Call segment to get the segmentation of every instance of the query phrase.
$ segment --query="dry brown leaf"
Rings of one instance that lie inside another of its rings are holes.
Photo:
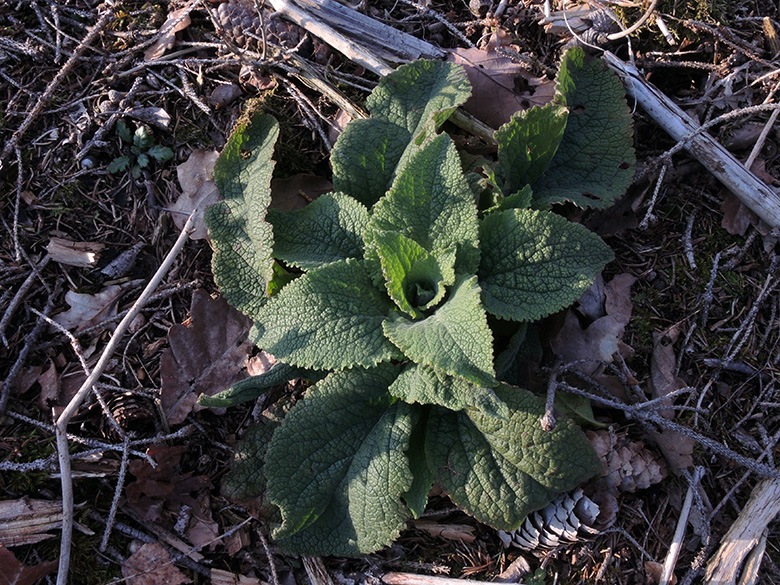
[[[189,237],[194,240],[203,239],[208,239],[208,232],[204,219],[203,214],[206,207],[215,203],[219,200],[219,194],[216,186],[211,177],[217,159],[220,154],[216,151],[209,151],[195,148],[186,161],[177,166],[177,176],[181,189],[181,193],[176,202],[168,206],[174,223],[179,230],[183,228],[190,214],[195,210],[194,228]]]
[[[191,318],[190,326],[173,325],[168,334],[169,347],[161,356],[161,402],[169,424],[173,425],[181,423],[193,409],[200,410],[195,403],[200,394],[212,395],[223,390],[247,376],[244,366],[252,345],[247,339],[250,320],[228,304],[224,298],[212,299],[204,290],[196,290],[193,295],[190,312]]]
[[[145,61],[152,61],[158,59],[169,49],[175,45],[175,34],[180,31],[185,29],[192,23],[189,14],[196,4],[191,2],[188,5],[180,9],[171,11],[166,20],[159,30],[159,37],[155,43],[148,47],[144,54]]]
[[[270,208],[286,211],[301,209],[318,197],[333,190],[333,184],[325,178],[309,174],[297,174],[285,179],[273,179],[271,183],[271,191],[272,191]]]
[[[176,517],[182,505],[201,508],[196,499],[213,486],[206,476],[195,476],[191,473],[181,474],[178,469],[181,458],[188,448],[184,444],[170,447],[157,445],[147,449],[147,454],[156,461],[158,467],[154,468],[145,460],[134,460],[129,465],[129,470],[136,479],[126,486],[127,505],[139,514],[145,521],[158,522],[163,515],[163,509],[172,513],[166,516]]]
[[[32,585],[56,569],[58,563],[55,561],[44,562],[33,566],[26,565],[20,562],[12,552],[0,543],[0,585]]]
[[[495,129],[507,122],[516,111],[528,109],[533,106],[542,106],[551,101],[554,95],[554,82],[533,76],[519,64],[496,52],[489,52],[475,48],[471,49],[458,48],[450,51],[446,60],[464,65],[472,87],[472,95],[464,106],[466,110],[480,120]]]
[[[592,319],[597,316],[584,330],[581,325],[577,313],[573,310],[568,311],[563,327],[552,344],[553,351],[565,362],[594,359],[610,363],[615,352],[623,354],[631,351],[622,341],[625,328],[630,319],[632,306],[630,295],[630,289],[636,278],[629,274],[619,274],[606,284],[601,284],[598,279],[588,292],[584,293],[584,306],[588,317]],[[584,364],[580,367],[584,373],[593,374],[598,368],[599,364]],[[600,317],[595,312],[602,303],[604,308]]]
[[[118,302],[123,293],[136,287],[143,283],[143,280],[134,280],[118,285],[110,285],[94,295],[85,294],[68,291],[65,296],[66,301],[71,308],[54,316],[53,320],[65,328],[76,334],[90,327],[113,317],[117,314],[117,308]]]
[[[60,394],[60,382],[57,370],[53,360],[50,359],[48,368],[39,376],[37,380],[41,387],[41,391],[38,397],[38,405],[42,410],[46,411],[54,404],[56,404]]]
[[[680,333],[679,326],[675,326],[663,332],[657,332],[653,334],[654,346],[650,364],[651,374],[649,386],[652,398],[660,398],[678,389],[685,387],[685,382],[676,376],[676,357],[674,349],[674,344]],[[663,431],[650,433],[652,438],[665,457],[673,471],[678,474],[684,469],[693,466],[693,452],[696,442],[691,438],[666,428]],[[668,409],[658,413],[670,419],[674,416],[674,410]]]
[[[127,585],[179,585],[193,582],[182,571],[172,564],[170,555],[160,543],[145,543],[122,564],[122,573],[126,580]]]

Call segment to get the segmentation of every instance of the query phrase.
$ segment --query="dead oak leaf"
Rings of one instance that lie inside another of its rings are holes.
[[[160,58],[164,53],[175,45],[175,37],[176,33],[186,28],[192,23],[189,14],[196,5],[191,1],[186,7],[170,12],[165,22],[160,28],[158,32],[158,39],[144,52],[144,59],[147,61],[152,61]]]
[[[243,367],[253,344],[247,340],[250,320],[228,304],[224,298],[212,299],[204,290],[196,290],[193,295],[190,312],[191,320],[189,328],[179,324],[172,326],[168,334],[169,347],[161,356],[161,401],[168,423],[172,425],[181,423],[191,411],[201,409],[195,403],[200,394],[212,395],[227,388],[247,376]]]
[[[145,543],[122,564],[122,573],[128,585],[158,585],[162,583],[169,585],[181,585],[193,582],[182,571],[172,564],[170,555],[160,543]]]
[[[92,326],[112,318],[117,315],[117,306],[123,293],[136,287],[143,283],[143,280],[134,280],[118,285],[109,285],[96,294],[84,294],[71,291],[66,292],[65,299],[71,308],[54,316],[53,320],[58,323],[64,328],[76,334]]]
[[[518,63],[495,51],[487,51],[475,48],[466,49],[458,48],[449,51],[447,60],[464,66],[472,87],[472,95],[464,105],[465,110],[496,130],[509,120],[515,112],[528,109],[534,106],[542,106],[551,101],[554,96],[554,86],[553,82],[532,75]]]
[[[169,206],[174,224],[181,230],[184,226],[190,214],[195,211],[194,227],[189,236],[191,240],[208,239],[208,233],[203,214],[206,207],[215,203],[220,199],[216,185],[211,177],[219,153],[212,150],[194,149],[186,161],[177,166],[177,176],[181,189],[181,193],[177,200]]]
[[[0,544],[0,585],[32,585],[56,569],[58,562],[54,561],[45,562],[32,566],[27,565],[19,561],[12,552]]]

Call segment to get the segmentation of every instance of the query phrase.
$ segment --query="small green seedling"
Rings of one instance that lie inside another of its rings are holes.
[[[120,156],[114,159],[107,167],[108,172],[113,174],[130,170],[131,175],[135,180],[140,177],[143,169],[148,167],[152,159],[161,162],[172,159],[174,154],[171,148],[154,143],[154,136],[146,125],[141,124],[137,126],[134,133],[123,120],[118,120],[117,125],[117,133],[121,144],[129,147],[130,154]]]
[[[570,305],[590,286],[614,255],[598,236],[552,211],[554,204],[568,202],[583,207],[607,207],[631,182],[634,162],[631,119],[620,83],[602,63],[573,48],[562,59],[554,102],[516,115],[495,134],[499,147],[496,159],[467,168],[451,137],[439,130],[451,113],[468,99],[471,87],[461,66],[437,61],[416,61],[386,76],[366,101],[371,118],[353,121],[340,136],[331,155],[334,189],[298,211],[269,210],[273,147],[279,132],[275,119],[260,115],[236,129],[216,163],[213,176],[223,199],[205,214],[214,248],[213,273],[227,300],[254,320],[252,340],[279,360],[266,374],[245,380],[215,397],[201,397],[201,405],[226,406],[255,398],[271,386],[302,377],[314,383],[286,415],[258,424],[244,439],[223,489],[231,498],[261,498],[269,519],[277,523],[273,536],[285,551],[308,555],[360,555],[391,544],[411,517],[420,516],[435,481],[459,507],[484,523],[507,531],[517,528],[528,514],[596,474],[600,463],[578,426],[562,415],[553,431],[541,428],[545,400],[517,386],[505,375],[514,359],[533,344],[532,323]]]

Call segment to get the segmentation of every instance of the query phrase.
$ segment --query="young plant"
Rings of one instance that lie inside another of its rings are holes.
[[[332,153],[334,192],[320,197],[300,211],[269,210],[273,146],[279,132],[275,120],[261,115],[236,129],[217,162],[213,176],[224,200],[206,211],[214,249],[213,269],[216,280],[227,300],[254,320],[253,340],[279,361],[267,374],[247,379],[213,398],[201,397],[201,405],[224,406],[255,398],[267,388],[299,376],[315,382],[285,416],[261,424],[246,436],[224,488],[230,498],[260,497],[278,523],[273,536],[285,551],[309,555],[359,555],[391,544],[410,517],[421,515],[435,481],[459,507],[486,524],[506,530],[516,529],[528,514],[597,473],[599,465],[591,446],[573,422],[561,416],[552,432],[539,426],[545,400],[505,381],[504,371],[521,349],[527,325],[568,306],[586,290],[613,255],[599,237],[549,210],[554,203],[571,202],[582,207],[607,206],[630,184],[634,162],[631,121],[619,81],[600,63],[574,48],[562,58],[554,103],[518,114],[495,134],[499,145],[497,162],[483,165],[480,173],[467,172],[451,138],[438,130],[451,113],[467,100],[471,89],[461,66],[437,61],[417,61],[386,76],[366,101],[371,118],[351,122],[339,138]]]
[[[133,133],[123,120],[118,120],[117,125],[117,132],[120,142],[129,147],[129,154],[122,155],[116,158],[108,165],[107,169],[111,174],[130,170],[132,178],[137,179],[141,176],[142,170],[148,167],[152,159],[161,162],[172,159],[174,155],[173,151],[168,147],[154,143],[154,136],[146,125],[139,124]]]

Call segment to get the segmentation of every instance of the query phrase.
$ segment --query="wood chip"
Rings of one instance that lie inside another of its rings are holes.
[[[57,237],[52,237],[47,247],[47,251],[51,259],[57,263],[80,267],[94,267],[97,263],[100,257],[101,251],[106,247],[102,244],[94,242],[77,242]]]

